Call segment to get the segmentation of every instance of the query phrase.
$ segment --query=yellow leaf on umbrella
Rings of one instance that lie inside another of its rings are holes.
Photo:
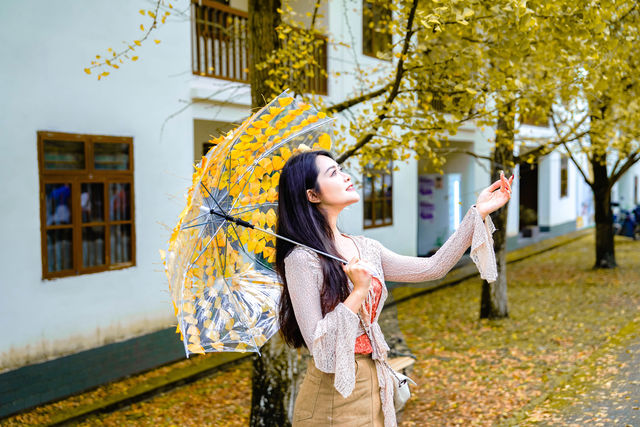
[[[265,191],[267,191],[271,186],[271,179],[267,176],[265,176],[261,181],[261,188]]]
[[[201,341],[199,336],[197,335],[193,335],[189,336],[188,342],[195,344],[200,344]]]
[[[281,172],[275,172],[272,176],[271,178],[272,184],[277,185],[279,185],[280,173]]]
[[[263,253],[266,257],[270,257],[275,255],[275,248],[271,247],[265,247],[263,251]]]
[[[230,318],[228,322],[225,325],[225,330],[226,328],[229,332],[233,328],[235,320],[234,318]]]
[[[247,349],[247,344],[243,342],[239,342],[236,347],[237,352],[238,351],[242,351]]]
[[[231,330],[229,333],[229,338],[234,341],[239,341],[240,339],[240,335],[235,331]]]
[[[253,136],[249,135],[242,135],[240,138],[241,141],[247,143],[253,140]]]
[[[193,353],[204,354],[205,352],[203,348],[200,344],[189,344],[187,347],[188,351],[191,353]]]
[[[292,154],[290,149],[287,147],[282,147],[280,150],[280,154],[285,161],[286,161],[290,158],[291,154]]]
[[[187,302],[183,304],[182,310],[183,312],[192,314],[195,312],[195,308],[193,304],[189,302]]]
[[[277,135],[278,131],[276,128],[272,127],[268,127],[265,131],[264,135],[268,137],[269,136]]]
[[[264,239],[261,239],[257,242],[255,252],[257,253],[261,253],[263,250],[265,246],[266,241],[265,243]]]
[[[324,112],[318,112],[317,117],[321,119],[327,118],[326,117],[326,113]]]
[[[250,127],[245,131],[247,135],[255,136],[261,134],[261,130],[254,127]]]
[[[210,319],[208,319],[203,322],[203,325],[206,330],[207,329],[211,326],[212,322],[212,320]]]
[[[224,345],[223,343],[218,341],[211,344],[212,348],[218,351],[222,351],[224,349]]]
[[[263,129],[268,127],[268,123],[266,121],[260,120],[258,120],[254,122],[252,124],[255,128]]]
[[[283,107],[285,107],[290,104],[293,100],[293,98],[289,97],[283,97],[285,98],[281,98],[278,100],[280,105]]]
[[[323,134],[319,136],[318,141],[320,147],[326,150],[330,150],[331,148],[331,141],[330,137],[327,133],[323,133]]]
[[[282,112],[283,110],[283,108],[272,106],[274,107],[269,107],[269,113],[274,116],[275,116]]]
[[[281,170],[285,163],[285,161],[282,157],[278,156],[274,156],[272,160],[273,169],[276,170]]]
[[[317,116],[313,115],[312,115],[307,118],[307,119],[310,123],[314,123],[317,122],[318,118]]]
[[[275,226],[276,220],[277,218],[274,209],[271,208],[267,211],[266,216],[266,225],[270,227],[271,227]]]
[[[303,127],[307,126],[310,122],[308,119],[303,119],[299,124],[299,126]]]
[[[275,128],[279,130],[285,129],[284,128],[288,125],[286,124],[288,123],[281,119],[282,120],[277,121],[275,125]]]

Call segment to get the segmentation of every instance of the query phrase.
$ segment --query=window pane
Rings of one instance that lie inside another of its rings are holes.
[[[129,220],[131,219],[130,206],[130,189],[131,185],[128,183],[113,183],[109,185],[109,217],[111,221]]]
[[[121,225],[110,226],[111,264],[123,263],[131,261],[131,224],[121,224]]]
[[[72,253],[72,229],[64,229],[48,230],[46,234],[47,244],[47,258],[48,272],[54,272],[72,269],[73,264]]]
[[[386,206],[385,207],[385,223],[392,223],[393,221],[393,216],[392,211],[393,213],[392,202],[392,198],[388,197],[385,201]]]
[[[71,224],[71,185],[65,183],[63,184],[45,184],[46,212],[46,225]]]
[[[374,178],[370,176],[365,176],[364,179],[363,192],[364,198],[365,200],[369,200],[371,199],[373,184],[374,186],[373,180]]]
[[[105,226],[94,226],[92,227],[82,227],[82,234],[83,267],[90,267],[104,265],[105,263]]]
[[[85,168],[84,142],[74,141],[44,140],[44,166],[46,170],[81,170]]]
[[[97,170],[129,170],[129,143],[94,143],[94,168]]]
[[[366,221],[368,220],[370,221],[372,217],[372,209],[371,202],[369,201],[365,201],[364,204],[364,216],[365,224],[367,224]]]
[[[83,183],[81,186],[81,193],[80,198],[82,213],[82,223],[93,222],[100,222],[104,221],[104,183]]]
[[[375,219],[374,224],[379,225],[377,224],[382,224],[382,221],[384,217],[383,212],[383,210],[384,200],[377,200],[374,204],[375,215]]]

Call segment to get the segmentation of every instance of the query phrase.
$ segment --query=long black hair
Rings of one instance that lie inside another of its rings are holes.
[[[333,255],[339,256],[334,244],[332,232],[327,220],[316,204],[309,202],[306,191],[311,189],[319,193],[318,178],[319,171],[316,165],[317,156],[333,157],[328,151],[307,151],[291,157],[284,166],[279,179],[278,214],[276,228],[278,234]],[[279,319],[280,330],[285,342],[296,348],[306,345],[294,314],[285,273],[285,258],[296,245],[277,238],[276,247],[276,270],[280,277],[284,286],[279,308]],[[323,285],[321,291],[321,307],[323,315],[333,310],[337,304],[344,301],[349,295],[347,277],[340,262],[319,255],[323,276]]]

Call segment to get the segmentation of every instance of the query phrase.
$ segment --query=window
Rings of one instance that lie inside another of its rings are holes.
[[[372,170],[367,170],[363,179],[364,187],[364,220],[363,222],[364,228],[370,228],[393,225],[393,187],[392,174],[387,172]],[[392,170],[391,164],[388,170]]]
[[[562,155],[560,163],[560,197],[562,198],[568,196],[568,156]]]
[[[41,236],[43,279],[90,273],[127,267],[135,265],[135,233],[133,195],[133,138],[44,132],[38,132],[41,227]]]
[[[247,12],[229,6],[229,1],[191,0],[192,74],[236,82],[249,83],[250,55],[249,49],[248,16]],[[313,34],[312,41],[298,37],[286,37],[281,42],[285,45],[289,43],[312,43],[310,51],[294,46],[289,47],[294,52],[308,52],[304,68],[291,76],[289,86],[300,92],[326,95],[328,90],[327,63],[328,39],[320,34]],[[294,31],[298,34],[304,30],[292,27],[286,33],[292,35]],[[286,68],[292,68],[292,65],[282,64]],[[265,78],[269,77],[266,70],[264,74]]]
[[[391,49],[392,37],[389,28],[389,24],[392,18],[391,12],[389,8],[384,6],[379,0],[363,0],[363,23],[362,27],[363,31],[363,54],[368,56],[377,57],[379,53],[389,52]]]

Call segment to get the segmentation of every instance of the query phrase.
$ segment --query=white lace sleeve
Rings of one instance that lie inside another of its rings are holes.
[[[419,282],[440,279],[455,266],[466,250],[471,246],[471,258],[478,268],[481,278],[491,282],[497,279],[497,269],[491,234],[496,230],[489,216],[483,221],[474,205],[469,210],[456,231],[434,255],[426,258],[405,256],[396,254],[378,243],[383,271],[386,280],[402,282]]]
[[[359,328],[359,317],[341,302],[333,310],[322,317],[320,295],[323,279],[318,257],[315,253],[296,247],[285,259],[285,273],[290,296],[296,319],[304,339],[318,369],[327,373],[335,373],[334,387],[344,397],[350,396],[355,384],[355,362],[354,355],[355,343]]]

